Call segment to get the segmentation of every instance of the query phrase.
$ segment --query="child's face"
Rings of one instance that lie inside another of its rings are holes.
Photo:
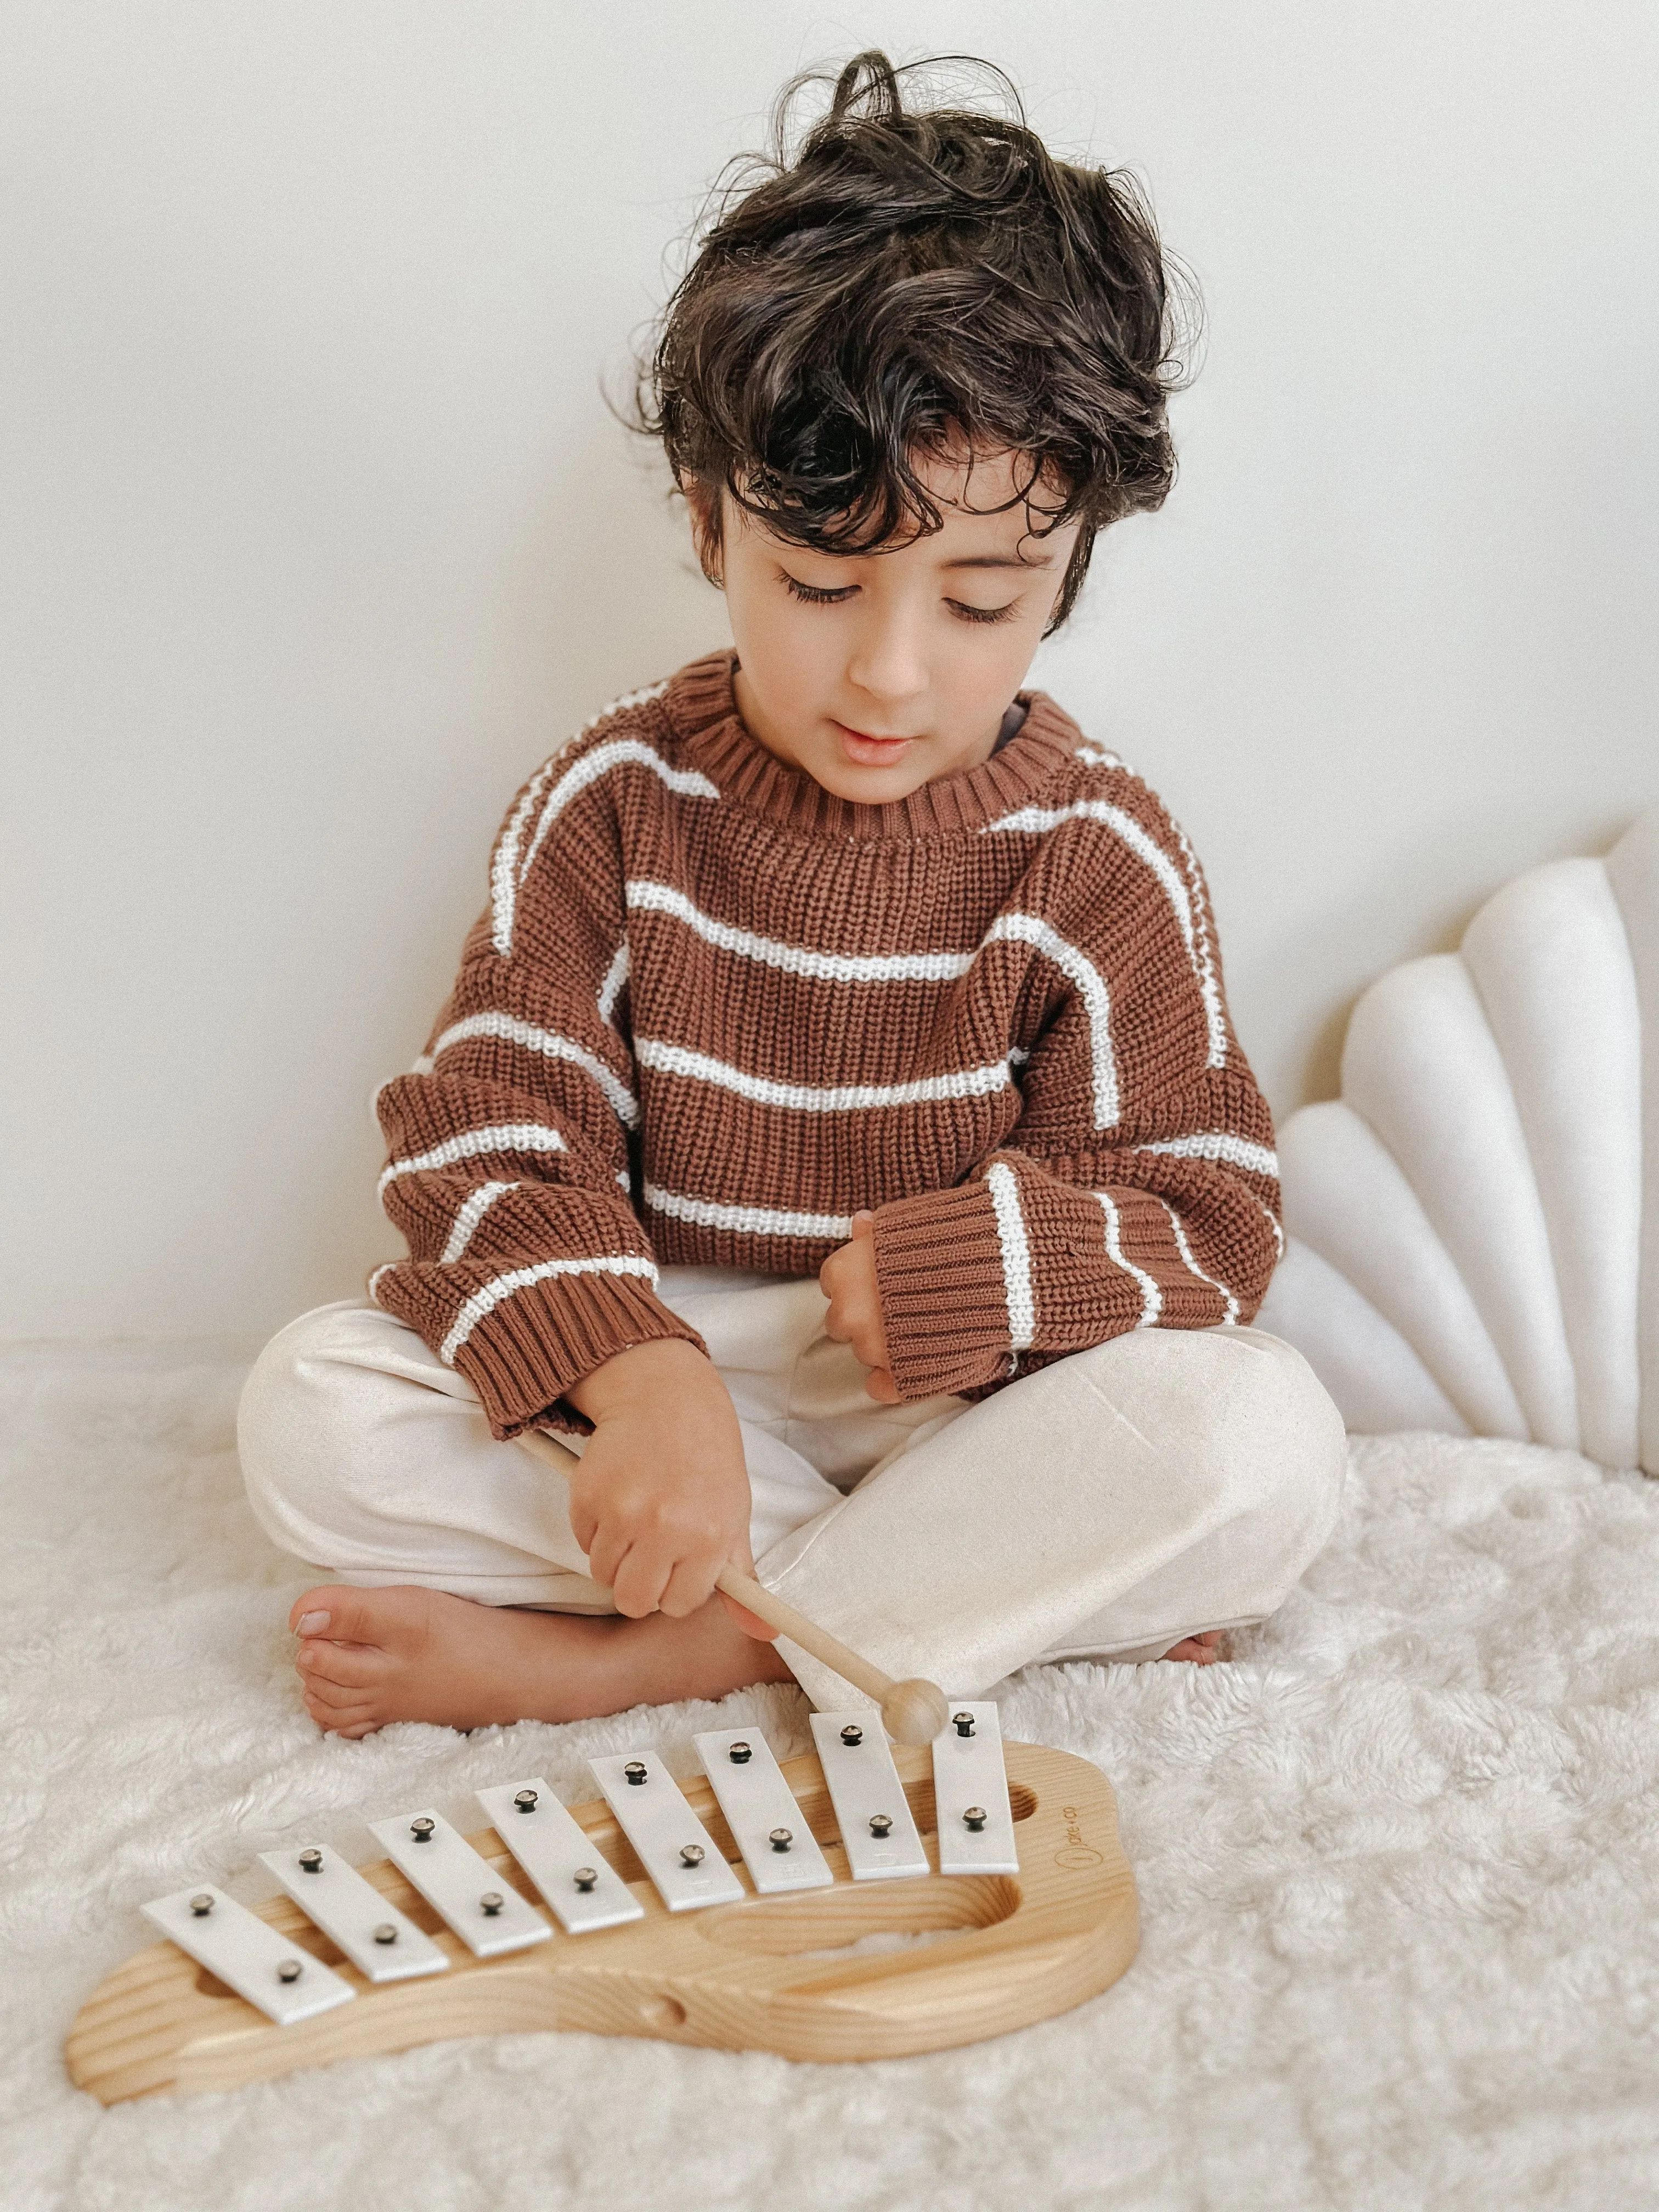
[[[871,554],[824,555],[775,538],[725,497],[720,560],[738,659],[737,706],[752,737],[839,797],[872,804],[900,799],[928,781],[978,765],[991,755],[1003,716],[1024,677],[1060,589],[1079,526],[1070,523],[1036,538],[1024,502],[998,513],[1026,473],[1009,454],[973,463],[945,459],[917,468],[944,518],[934,534],[897,540]]]

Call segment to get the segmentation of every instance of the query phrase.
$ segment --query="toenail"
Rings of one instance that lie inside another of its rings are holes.
[[[310,1611],[301,1616],[295,1632],[301,1636],[319,1634],[329,1625],[331,1616],[328,1611]]]

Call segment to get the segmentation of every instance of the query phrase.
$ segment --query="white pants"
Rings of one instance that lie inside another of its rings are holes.
[[[854,1352],[823,1333],[827,1305],[815,1278],[782,1279],[713,1267],[664,1267],[658,1295],[702,1334],[738,1413],[753,1498],[751,1543],[761,1581],[893,1676],[925,1675],[956,1696],[974,1696],[1028,1661],[1091,1654],[1152,1659],[1188,1634],[1257,1621],[1279,1606],[1326,1540],[1337,1509],[1346,1456],[1341,1418],[1303,1358],[1282,1340],[1250,1328],[1134,1332],[1042,1369],[975,1404],[952,1395],[890,1407],[870,1400]],[[268,1344],[248,1379],[239,1411],[239,1447],[252,1510],[275,1542],[349,1585],[416,1584],[495,1604],[611,1612],[569,1528],[568,1489],[556,1468],[494,1437],[471,1386],[393,1316],[350,1300],[304,1314]],[[778,1646],[815,1704],[836,1706],[861,1700],[792,1643]]]

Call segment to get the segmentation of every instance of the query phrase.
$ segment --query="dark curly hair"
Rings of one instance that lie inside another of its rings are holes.
[[[1159,507],[1175,476],[1165,401],[1184,380],[1185,343],[1196,326],[1196,295],[1184,271],[1164,254],[1144,195],[1127,173],[1057,162],[1026,125],[1017,93],[1003,73],[976,61],[1006,95],[1012,118],[957,107],[906,108],[899,81],[940,61],[896,68],[881,52],[868,52],[840,70],[829,110],[791,152],[792,119],[811,72],[787,87],[775,108],[771,154],[736,162],[715,191],[693,264],[668,301],[637,386],[635,426],[662,440],[679,489],[696,498],[704,526],[706,564],[717,554],[721,490],[783,539],[830,553],[858,551],[942,523],[915,464],[959,448],[1022,456],[1020,489],[1037,535],[1074,520],[1081,527],[1049,627],[1057,629],[1076,601],[1097,530],[1124,515]]]

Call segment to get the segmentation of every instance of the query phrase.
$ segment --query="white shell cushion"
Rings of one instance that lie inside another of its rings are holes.
[[[1610,1466],[1659,1471],[1659,1170],[1644,1182],[1643,1156],[1659,1160],[1659,810],[1641,818],[1605,860],[1565,860],[1529,872],[1486,902],[1455,953],[1408,962],[1372,984],[1354,1009],[1343,1054],[1341,1100],[1303,1109],[1282,1129],[1279,1146],[1288,1247],[1258,1321],[1304,1350],[1354,1430],[1425,1428],[1512,1437],[1578,1449]]]

